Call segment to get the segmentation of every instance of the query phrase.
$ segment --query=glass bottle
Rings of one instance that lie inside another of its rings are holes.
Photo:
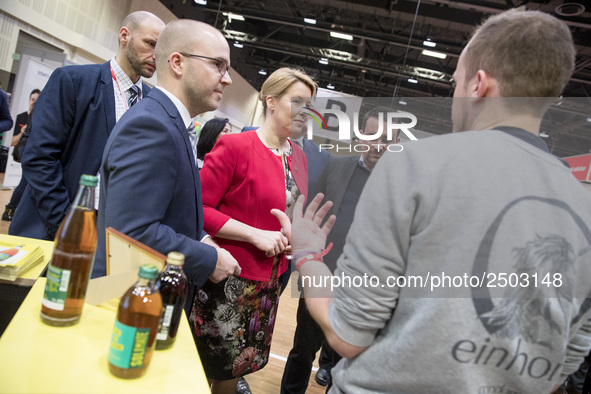
[[[53,326],[70,326],[75,324],[80,320],[97,244],[97,237],[96,216],[94,207],[95,189],[98,177],[90,175],[82,175],[80,181],[80,187],[68,213],[62,222],[56,234],[53,256],[48,268],[46,285],[42,302],[41,319],[44,323]]]
[[[167,257],[167,267],[159,276],[157,285],[161,294],[164,308],[160,323],[160,328],[156,338],[156,349],[158,350],[170,348],[175,342],[180,321],[183,312],[188,290],[188,280],[182,268],[185,257],[183,254],[176,252],[170,252]]]
[[[154,348],[156,336],[162,311],[162,300],[156,285],[156,279],[158,275],[158,270],[154,265],[144,264],[139,269],[139,279],[122,297],[119,306],[111,341],[110,349],[108,357],[109,369],[112,374],[120,378],[131,379],[140,377],[144,375],[151,360]]]

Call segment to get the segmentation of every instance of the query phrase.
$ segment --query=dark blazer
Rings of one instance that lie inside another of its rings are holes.
[[[32,115],[31,134],[22,158],[23,175],[28,183],[9,229],[9,234],[41,239],[52,240],[78,189],[80,176],[84,174],[97,175],[100,165],[104,146],[116,122],[113,81],[110,70],[110,62],[98,65],[69,66],[55,69],[39,97]],[[143,95],[148,94],[150,88],[143,84]]]
[[[359,161],[359,156],[331,156],[329,161],[317,182],[315,190],[315,194],[321,192],[325,194],[324,202],[329,200],[333,202],[333,206],[327,215],[327,219],[332,214],[338,214],[341,205],[349,184],[358,165]]]
[[[320,150],[318,145],[312,141],[305,138],[303,140],[303,149],[307,159],[308,171],[308,202],[313,199],[314,195],[310,195],[315,191],[316,183],[328,162],[330,158],[330,154],[324,150]]]
[[[185,254],[184,270],[189,280],[195,285],[203,285],[214,270],[217,260],[217,250],[199,241],[204,237],[200,177],[195,162],[186,126],[173,102],[159,89],[152,89],[151,93],[125,113],[115,127],[105,147],[101,169],[100,205],[98,219],[99,240],[93,270],[92,277],[105,275],[105,228],[113,227],[165,255],[173,250]]]

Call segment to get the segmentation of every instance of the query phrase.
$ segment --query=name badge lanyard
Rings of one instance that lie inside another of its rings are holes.
[[[125,105],[125,110],[126,112],[129,108],[128,102],[119,84],[115,74],[111,65],[110,64],[110,69],[112,77],[116,84],[121,97],[122,98]],[[137,89],[139,90],[138,95],[138,100],[139,102],[140,98],[139,92],[141,92],[141,89]]]

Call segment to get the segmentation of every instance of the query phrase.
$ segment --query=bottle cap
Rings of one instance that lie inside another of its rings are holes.
[[[151,264],[144,264],[140,266],[139,275],[137,275],[141,278],[148,279],[153,279],[157,278],[158,274],[158,270],[156,266]]]
[[[185,258],[184,254],[177,252],[172,251],[174,252],[169,252],[167,258],[167,263],[169,264],[182,266],[184,264]]]
[[[97,185],[97,177],[92,175],[83,174],[80,179],[80,185],[91,187],[96,187]]]

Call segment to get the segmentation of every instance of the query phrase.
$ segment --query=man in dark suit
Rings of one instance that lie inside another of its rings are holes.
[[[104,146],[111,131],[122,114],[132,105],[148,93],[149,87],[142,82],[141,77],[151,77],[155,71],[154,48],[164,24],[159,18],[148,12],[138,10],[125,18],[119,32],[119,48],[115,57],[102,65],[67,66],[54,70],[38,100],[32,117],[31,132],[22,161],[23,175],[28,183],[9,229],[9,234],[49,240],[53,240],[60,224],[66,214],[77,191],[81,174],[98,174]]]
[[[336,262],[342,251],[349,228],[352,222],[355,209],[365,183],[374,167],[389,145],[399,142],[399,136],[395,136],[394,140],[388,141],[385,131],[387,127],[384,123],[382,136],[374,141],[367,141],[366,148],[359,147],[358,151],[364,151],[360,156],[332,156],[318,180],[313,194],[309,194],[309,200],[318,193],[324,193],[324,202],[329,201],[334,202],[332,208],[326,216],[333,214],[337,215],[337,220],[327,240],[327,244],[332,242],[333,246],[329,253],[323,258],[325,263],[332,272],[336,267]],[[322,347],[333,363],[339,357],[325,342],[323,331],[308,313],[303,296],[299,302],[297,314],[297,326],[294,335],[294,343],[287,360],[282,380],[281,389],[281,394],[294,393],[305,393],[316,353]],[[382,119],[386,119],[386,113],[395,111],[386,107],[377,107],[367,112],[363,119],[362,134],[373,135],[377,133],[379,126],[379,114],[383,113]],[[324,367],[329,371],[326,364]]]
[[[307,138],[306,139],[307,125],[305,125],[298,134],[292,133],[291,140],[301,148],[302,148],[306,156],[308,168],[308,192],[307,201],[310,201],[313,197],[312,193],[314,192],[316,184],[319,178],[330,158],[330,154],[325,150],[321,150],[317,144]]]
[[[201,287],[209,277],[215,283],[241,271],[238,263],[226,250],[218,248],[203,230],[203,219],[200,178],[196,162],[196,137],[192,118],[201,113],[214,110],[218,107],[224,88],[232,83],[229,74],[229,46],[221,33],[210,25],[190,20],[178,20],[167,25],[160,36],[156,49],[156,63],[159,71],[157,87],[121,119],[114,129],[105,147],[100,173],[102,182],[98,224],[99,241],[93,271],[94,277],[105,274],[105,227],[113,227],[163,254],[174,251],[185,254],[184,271],[193,285]],[[189,296],[189,304],[194,298]]]

